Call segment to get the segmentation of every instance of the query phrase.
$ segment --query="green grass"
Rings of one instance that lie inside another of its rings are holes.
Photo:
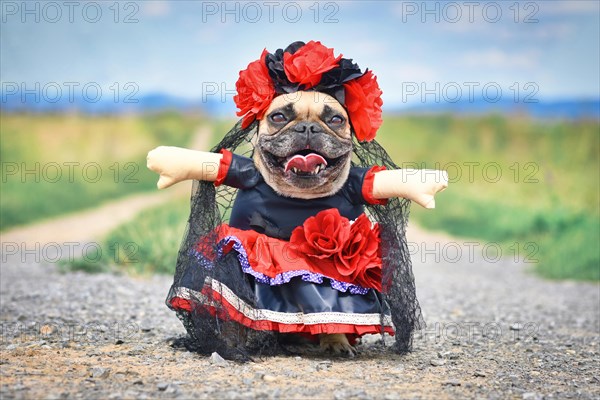
[[[504,255],[530,265],[542,276],[555,279],[600,280],[600,259],[598,247],[600,242],[600,219],[596,216],[559,207],[551,209],[518,207],[495,202],[480,202],[448,190],[437,196],[436,211],[419,212],[413,206],[411,217],[416,219],[419,224],[429,229],[445,231],[455,236],[481,239],[487,243],[500,245]]]
[[[410,217],[426,228],[445,231],[456,236],[479,239],[499,244],[505,256],[528,262],[540,276],[556,279],[600,280],[600,259],[598,247],[600,242],[599,179],[599,127],[597,122],[558,122],[546,123],[495,116],[462,118],[444,115],[421,117],[402,117],[388,116],[377,137],[397,163],[405,167],[434,168],[448,168],[451,181],[448,190],[437,195],[436,210],[426,210],[413,204]],[[116,262],[121,268],[138,273],[172,272],[188,215],[189,205],[184,201],[168,204],[146,212],[112,232],[103,247],[122,249],[125,244],[133,242],[137,245],[134,262],[122,254],[108,253],[97,267],[101,269]],[[495,180],[490,167],[487,179],[483,172],[483,166],[492,164],[502,172],[502,176]],[[215,136],[220,138],[230,126],[221,124]],[[474,163],[474,173],[469,177],[467,163]],[[84,264],[79,267],[90,270],[96,267]],[[460,169],[448,167],[459,164]]]
[[[417,165],[422,168],[448,168],[451,183],[448,189],[437,196],[436,208],[433,212],[413,205],[410,216],[426,228],[445,231],[458,236],[476,238],[501,245],[504,254],[530,263],[541,276],[557,279],[600,280],[600,218],[598,193],[599,187],[599,124],[595,122],[536,122],[524,119],[509,119],[499,116],[462,118],[443,115],[424,117],[387,117],[378,137],[397,163],[408,167]],[[502,176],[496,177],[496,171],[500,171]]]
[[[0,120],[0,171],[2,179],[2,195],[0,199],[0,230],[95,206],[105,201],[143,191],[154,190],[157,178],[155,174],[147,169],[145,159],[147,151],[160,144],[183,146],[187,145],[200,122],[199,118],[172,113],[163,113],[143,116],[109,116],[2,114]]]
[[[109,234],[105,241],[110,250],[108,254],[111,260],[117,264],[125,266],[139,274],[156,273],[174,273],[175,260],[182,240],[190,209],[189,200],[184,199],[179,201],[174,201],[143,212],[133,222],[126,224]]]
[[[136,275],[161,274],[169,274],[174,272],[176,259],[180,244],[183,238],[189,213],[189,199],[171,201],[162,205],[143,211],[137,215],[135,219],[120,226],[109,234],[101,244],[102,254],[98,261],[83,258],[62,266],[63,270],[80,270],[88,272],[98,272],[115,271],[124,272]]]

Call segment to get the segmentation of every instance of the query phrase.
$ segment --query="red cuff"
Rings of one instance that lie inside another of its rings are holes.
[[[232,152],[222,148],[220,152],[223,156],[220,162],[217,177],[214,183],[215,186],[219,186],[225,181],[232,159]]]
[[[383,170],[387,170],[385,166],[375,166],[366,172],[363,182],[362,189],[362,195],[365,201],[370,204],[379,205],[386,205],[388,201],[387,199],[378,199],[373,196],[373,188],[375,173]]]

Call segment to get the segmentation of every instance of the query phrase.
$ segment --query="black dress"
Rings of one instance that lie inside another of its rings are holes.
[[[384,201],[372,198],[373,173],[382,168],[364,168],[352,167],[347,180],[341,189],[332,196],[308,200],[281,196],[267,184],[251,159],[224,151],[216,185],[224,184],[239,189],[228,223],[217,228],[217,258],[207,257],[203,250],[207,244],[201,239],[190,256],[196,259],[198,268],[211,268],[216,262],[227,260],[231,266],[229,271],[206,282],[200,295],[186,286],[185,276],[169,303],[172,308],[186,310],[191,308],[190,301],[200,302],[218,316],[233,320],[251,329],[310,335],[325,333],[345,333],[351,338],[380,332],[394,333],[387,304],[382,300],[380,283],[381,259],[372,253],[368,259],[356,254],[373,250],[373,243],[359,243],[355,232],[360,232],[362,240],[369,238],[378,246],[379,239],[375,225],[371,226],[364,213],[364,204],[380,204]],[[346,250],[308,254],[322,246],[305,242],[305,237],[329,243],[327,235],[336,237],[334,241]],[[350,257],[342,260],[342,253],[351,255],[360,265],[351,265]],[[217,311],[210,304],[216,300],[225,308]]]

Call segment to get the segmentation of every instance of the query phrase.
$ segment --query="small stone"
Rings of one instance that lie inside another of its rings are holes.
[[[527,392],[522,394],[522,399],[527,400],[535,400],[543,398],[538,394],[535,392]]]
[[[133,385],[142,385],[144,384],[142,380],[137,380],[133,382]]]
[[[47,336],[53,334],[55,331],[56,333],[56,327],[55,327],[51,325],[44,325],[40,327],[40,333]]]
[[[124,343],[124,341],[120,339],[118,339],[115,341],[115,345],[120,345]]]
[[[441,359],[431,359],[430,362],[431,365],[434,366],[443,366],[446,362],[445,360]]]
[[[460,386],[461,384],[461,382],[457,380],[453,379],[452,379],[444,382],[443,385],[448,386]]]
[[[328,360],[326,360],[317,363],[315,368],[317,372],[318,371],[324,370],[325,371],[330,369],[332,365],[332,361]]]
[[[297,356],[296,355],[295,360],[298,361],[302,360],[302,357],[301,356]]]
[[[91,378],[104,379],[108,378],[109,374],[110,374],[110,370],[109,368],[97,367],[92,367],[90,373]]]
[[[460,350],[452,350],[454,351],[449,351],[441,353],[441,357],[440,356],[439,352],[438,354],[438,357],[447,359],[451,360],[455,360],[459,359],[462,353]]]
[[[406,372],[404,367],[403,366],[399,366],[399,367],[394,368],[390,370],[389,369],[389,373],[397,375],[404,375]]]
[[[481,371],[475,371],[474,374],[475,377],[486,377],[486,373]]]
[[[262,379],[266,382],[270,382],[269,383],[277,381],[277,377],[276,377],[272,375],[264,375]]]
[[[17,345],[13,344],[11,344],[7,346],[6,349],[7,350],[15,350],[17,347]]]
[[[173,383],[173,384],[168,385],[168,387],[165,392],[166,393],[173,394],[177,394],[179,391],[179,389],[177,385]]]
[[[160,382],[162,383],[158,383],[157,387],[159,391],[165,391],[169,385],[169,384],[165,382]]]
[[[210,357],[209,362],[214,365],[221,366],[227,366],[228,364],[228,362],[221,356],[216,352],[213,352]]]
[[[138,399],[140,400],[147,399],[146,395],[133,390],[126,390],[123,394],[122,398],[129,399]]]

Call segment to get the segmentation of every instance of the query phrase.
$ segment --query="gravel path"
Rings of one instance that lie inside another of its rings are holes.
[[[416,334],[413,352],[405,356],[382,352],[377,337],[369,337],[358,349],[362,352],[354,359],[310,355],[264,358],[245,364],[220,361],[188,352],[177,344],[186,331],[163,303],[172,277],[139,278],[104,274],[62,273],[49,261],[57,258],[49,249],[43,254],[10,254],[3,245],[0,294],[2,334],[0,345],[0,398],[7,398],[280,398],[388,399],[403,398],[600,398],[599,315],[600,292],[598,284],[543,281],[527,272],[528,265],[504,257],[496,261],[479,246],[414,230],[409,235],[414,251],[413,259],[418,293],[429,328]]]

